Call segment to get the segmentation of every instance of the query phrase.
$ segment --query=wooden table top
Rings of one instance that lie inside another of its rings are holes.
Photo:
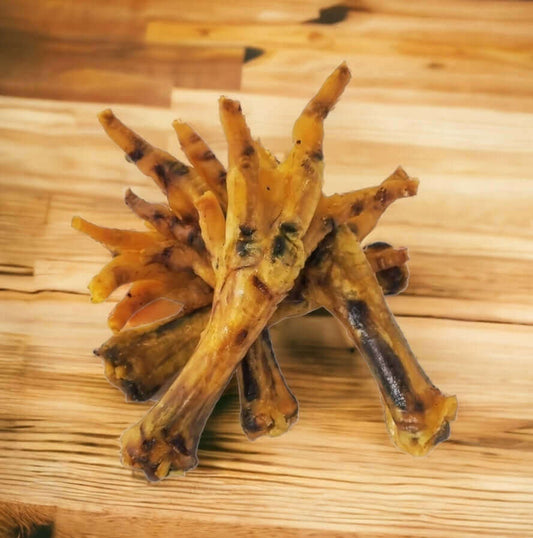
[[[17,536],[22,528],[38,528],[37,536],[72,537],[316,536],[408,537],[533,536],[533,15],[530,2],[477,0],[449,1],[356,0],[335,4],[304,0],[243,2],[100,1],[20,0],[2,4],[0,62],[0,303],[0,537]],[[239,97],[254,134],[281,156],[287,148],[292,120],[330,71],[344,59],[354,73],[350,87],[326,123],[326,192],[331,193],[377,184],[399,165],[421,180],[418,197],[398,202],[387,211],[371,238],[409,247],[411,278],[407,292],[388,301],[421,364],[441,390],[458,396],[459,409],[450,440],[422,459],[399,453],[386,434],[377,388],[360,356],[352,351],[334,320],[324,315],[286,321],[272,330],[280,364],[300,403],[300,421],[284,436],[248,442],[239,428],[237,391],[231,385],[208,423],[199,449],[200,465],[194,472],[153,485],[120,466],[119,435],[146,412],[149,404],[129,404],[105,379],[101,362],[90,352],[110,335],[104,320],[117,296],[103,304],[91,305],[86,285],[109,256],[103,248],[69,228],[74,213],[102,225],[140,227],[121,200],[127,186],[148,199],[160,197],[155,186],[128,163],[101,130],[95,115],[107,106],[152,143],[180,155],[170,122],[177,117],[191,122],[220,156],[225,153],[217,112],[219,94]]]

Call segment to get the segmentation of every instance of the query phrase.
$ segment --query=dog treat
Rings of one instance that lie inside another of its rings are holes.
[[[190,166],[154,147],[118,120],[109,109],[98,116],[108,135],[142,172],[153,179],[166,196],[169,204],[149,203],[128,190],[124,201],[148,225],[145,232],[100,227],[75,216],[73,226],[106,246],[114,257],[88,284],[93,302],[104,301],[116,288],[130,282],[130,289],[109,315],[108,324],[115,334],[94,353],[103,358],[108,379],[134,401],[160,398],[144,418],[124,433],[122,440],[123,464],[143,471],[149,480],[159,480],[172,471],[186,472],[197,465],[197,445],[206,421],[234,372],[238,383],[243,430],[250,439],[285,433],[297,420],[298,404],[278,366],[267,327],[288,317],[299,316],[323,305],[339,320],[367,362],[382,394],[387,426],[396,445],[413,455],[420,455],[447,438],[456,407],[455,397],[444,397],[422,371],[386,305],[384,295],[401,293],[408,283],[407,250],[381,242],[360,245],[392,201],[417,194],[418,182],[399,168],[378,186],[330,196],[323,195],[323,122],[351,77],[344,63],[333,72],[294,123],[292,149],[281,163],[251,134],[238,101],[222,97],[219,102],[220,117],[228,145],[227,170],[191,126],[179,120],[172,123]]]

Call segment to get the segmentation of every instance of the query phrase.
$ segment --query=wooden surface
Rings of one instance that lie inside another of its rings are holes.
[[[172,2],[168,0],[73,2],[12,0],[0,6],[0,283],[1,319],[0,362],[0,536],[17,536],[18,529],[40,523],[42,535],[58,537],[193,536],[533,536],[533,103],[533,7],[529,2],[364,0],[349,2],[319,13],[328,3],[302,0],[259,2]],[[225,147],[215,108],[219,93],[239,97],[255,134],[280,155],[287,147],[291,121],[325,76],[345,58],[354,74],[350,88],[328,121],[326,132],[326,192],[342,191],[379,182],[399,164],[422,181],[418,196],[390,208],[372,237],[410,247],[412,277],[408,291],[389,302],[423,367],[442,390],[459,398],[459,412],[449,441],[421,460],[398,453],[387,437],[375,385],[359,356],[350,352],[336,324],[328,317],[310,317],[278,325],[273,336],[283,370],[300,403],[300,422],[284,437],[247,442],[239,428],[236,390],[231,386],[209,422],[200,447],[200,467],[186,476],[150,485],[119,465],[119,434],[143,414],[146,404],[130,404],[104,379],[102,366],[90,351],[109,336],[104,320],[111,304],[90,305],[86,284],[108,256],[99,246],[69,228],[74,213],[104,225],[139,226],[121,201],[125,188],[132,185],[140,195],[156,200],[157,189],[128,163],[100,129],[94,114],[109,104],[122,119],[154,143],[179,154],[170,124],[177,116],[194,124],[221,157]]]

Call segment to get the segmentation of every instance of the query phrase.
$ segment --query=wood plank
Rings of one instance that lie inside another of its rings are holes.
[[[341,3],[300,0],[171,2],[164,0],[71,1],[67,0],[8,0],[0,4],[0,93],[48,98],[52,100],[0,96],[0,538],[29,534],[29,523],[42,524],[42,535],[65,538],[139,535],[157,538],[177,533],[181,536],[434,537],[533,536],[533,425],[531,414],[533,295],[529,276],[533,252],[533,153],[532,6],[519,0],[349,0]],[[200,447],[200,467],[186,476],[151,485],[119,465],[119,437],[123,429],[140,418],[148,406],[125,403],[122,394],[106,382],[101,364],[90,351],[109,336],[105,318],[122,289],[104,304],[90,305],[86,287],[91,276],[109,259],[106,250],[69,227],[73,213],[102,224],[142,229],[121,199],[128,186],[147,199],[162,199],[157,189],[128,162],[102,132],[94,115],[107,105],[138,132],[157,145],[181,156],[170,122],[177,116],[194,124],[224,161],[226,145],[218,121],[217,99],[221,92],[240,98],[254,133],[283,158],[294,117],[325,77],[344,58],[355,76],[326,126],[326,191],[331,193],[378,183],[399,164],[421,181],[418,197],[391,206],[370,239],[409,246],[411,275],[408,291],[388,300],[423,367],[442,390],[458,396],[460,410],[449,440],[425,458],[415,459],[398,452],[387,438],[376,388],[359,356],[351,352],[337,324],[323,314],[284,323],[274,329],[274,342],[284,371],[301,404],[300,420],[286,436],[249,443],[239,429],[237,390],[232,383],[209,422]]]
[[[391,302],[397,313],[435,315],[468,319],[533,323],[533,314],[528,271],[533,250],[533,225],[530,208],[533,204],[533,185],[528,179],[533,162],[528,142],[533,138],[533,114],[429,105],[358,102],[349,93],[329,120],[325,147],[327,192],[344,191],[377,183],[400,164],[422,180],[418,196],[392,206],[368,240],[384,240],[410,248],[412,276],[408,295]],[[4,194],[2,199],[4,223],[9,234],[3,235],[0,262],[4,268],[0,287],[28,291],[52,289],[84,293],[89,279],[108,258],[105,250],[69,228],[71,217],[76,213],[103,225],[114,223],[122,227],[142,229],[142,225],[123,204],[122,195],[130,185],[142,196],[160,201],[161,195],[150,181],[124,160],[118,150],[106,139],[94,117],[104,105],[72,104],[4,98],[0,103],[3,128],[0,133],[4,155]],[[217,92],[174,90],[172,111],[139,107],[120,107],[117,111],[127,123],[156,144],[177,153],[177,143],[169,126],[174,116],[189,117],[223,159],[224,143],[217,117]],[[240,93],[242,102],[255,133],[281,157],[286,146],[290,125],[304,100]]]
[[[165,106],[170,105],[172,87],[235,89],[240,88],[241,70],[244,53],[244,47],[161,46],[140,43],[99,41],[83,39],[67,41],[19,30],[7,29],[2,32],[0,39],[0,65],[3,75],[0,81],[0,94],[80,101],[103,101],[112,96],[115,102]]]
[[[425,458],[413,459],[398,452],[388,440],[375,387],[359,357],[348,352],[332,319],[317,317],[288,321],[274,329],[275,344],[288,381],[301,402],[300,420],[292,432],[279,438],[247,442],[238,427],[238,402],[234,387],[226,394],[211,419],[201,442],[200,467],[185,478],[174,478],[153,486],[119,466],[118,438],[123,428],[140,417],[147,405],[125,404],[122,395],[105,381],[99,361],[89,351],[105,337],[101,305],[89,306],[82,297],[63,296],[59,309],[56,294],[25,295],[13,294],[2,298],[11,315],[3,323],[0,378],[2,405],[0,500],[58,506],[58,528],[68,529],[68,512],[78,513],[78,521],[95,518],[95,527],[86,526],[85,536],[97,536],[122,518],[132,516],[149,521],[157,513],[187,529],[204,516],[219,527],[214,535],[225,535],[237,525],[256,529],[258,536],[271,535],[272,527],[319,532],[378,535],[441,536],[526,536],[531,529],[533,425],[531,417],[530,327],[403,317],[399,322],[426,370],[443,390],[459,395],[460,408],[452,439]],[[149,536],[165,536],[169,523],[154,527]],[[122,536],[120,528],[114,528],[113,536]]]

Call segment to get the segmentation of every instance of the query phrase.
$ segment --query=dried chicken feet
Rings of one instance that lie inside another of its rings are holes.
[[[323,166],[322,157],[323,120],[338,98],[350,77],[347,67],[342,64],[328,79],[297,120],[293,131],[294,147],[286,160],[268,174],[260,174],[257,144],[252,138],[238,102],[224,98],[220,100],[221,121],[227,138],[230,171],[227,178],[228,204],[225,239],[219,266],[216,272],[216,284],[211,315],[207,326],[193,355],[161,400],[134,426],[125,432],[122,438],[123,460],[126,465],[142,469],[150,480],[162,479],[171,470],[187,471],[197,465],[197,446],[206,421],[235,368],[271,318],[279,302],[287,295],[306,260],[303,241],[321,195]],[[270,186],[270,190],[259,189],[264,185]]]
[[[447,439],[450,433],[449,423],[455,418],[457,403],[455,396],[445,397],[431,382],[418,363],[387,305],[373,272],[358,241],[347,226],[342,226],[331,238],[330,244],[321,258],[316,260],[316,267],[308,272],[310,293],[316,302],[326,307],[343,325],[364,357],[379,387],[384,404],[387,427],[395,443],[401,449],[415,456],[423,455],[439,443]]]

